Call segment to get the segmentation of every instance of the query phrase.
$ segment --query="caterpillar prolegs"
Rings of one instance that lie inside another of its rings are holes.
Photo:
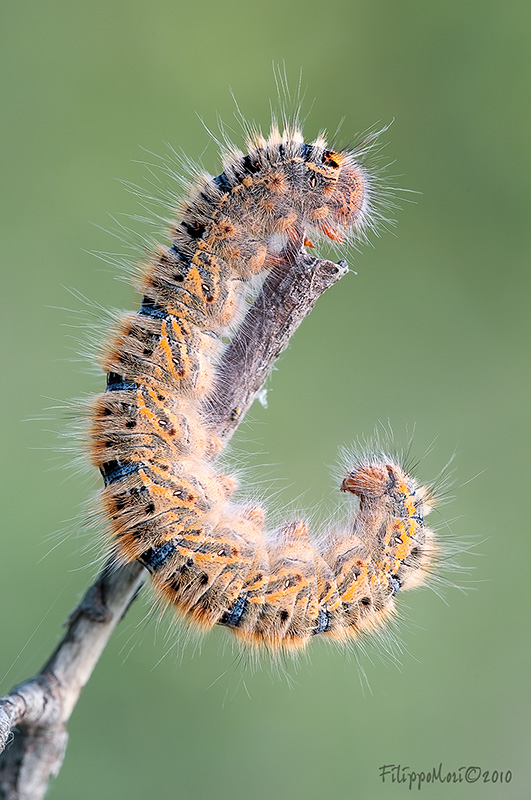
[[[304,521],[293,521],[275,533],[267,532],[262,508],[231,501],[236,479],[220,473],[216,458],[223,446],[210,427],[203,409],[214,389],[214,370],[226,337],[254,279],[278,265],[280,252],[289,241],[313,247],[312,240],[324,236],[335,242],[362,239],[374,222],[374,180],[360,163],[364,148],[339,152],[329,150],[322,135],[308,145],[297,126],[288,124],[282,133],[274,126],[267,139],[257,132],[250,136],[247,155],[233,149],[224,154],[222,174],[198,176],[171,229],[171,244],[157,248],[138,283],[143,297],[139,312],[124,316],[102,359],[108,388],[93,401],[91,431],[91,457],[105,479],[101,503],[110,527],[113,552],[118,562],[140,561],[152,574],[153,585],[165,604],[172,605],[205,629],[218,624],[228,627],[246,644],[265,646],[269,651],[303,648],[315,634],[346,641],[380,626],[394,611],[396,592],[421,584],[436,551],[432,532],[423,525],[433,503],[429,489],[418,485],[396,461],[384,455],[365,456],[352,464],[340,488],[359,497],[357,512],[344,528],[312,540]]]

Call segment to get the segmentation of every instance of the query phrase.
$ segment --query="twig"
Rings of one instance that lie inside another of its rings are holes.
[[[10,694],[0,700],[0,796],[4,800],[39,800],[44,796],[50,778],[57,775],[63,762],[68,737],[66,725],[83,687],[87,682],[111,634],[139,592],[147,573],[137,562],[114,568],[109,562],[67,621],[65,634],[52,656],[37,675],[14,688]],[[225,441],[232,435],[267,378],[275,359],[286,347],[290,338],[322,293],[349,271],[345,262],[335,263],[310,257],[302,250],[293,246],[285,250],[281,264],[267,277],[257,298],[224,354],[218,369],[217,389],[205,411],[211,428]]]
[[[344,260],[337,264],[324,260],[320,260],[299,251],[289,255],[292,261],[288,272],[283,264],[271,273],[265,282],[259,295],[224,354],[222,361],[218,369],[218,381],[208,415],[217,434],[226,440],[230,437],[249,408],[258,392],[265,382],[275,360],[284,349],[306,315],[310,312],[319,296],[347,273],[348,267]]]

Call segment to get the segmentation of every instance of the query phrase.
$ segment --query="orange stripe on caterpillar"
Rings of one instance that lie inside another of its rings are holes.
[[[382,456],[360,462],[346,475],[341,488],[359,497],[359,510],[344,527],[323,539],[312,541],[304,521],[291,522],[275,534],[267,532],[261,508],[237,506],[229,501],[236,485],[233,477],[219,474],[214,460],[222,445],[208,430],[201,407],[213,386],[214,365],[220,351],[220,335],[226,335],[245,299],[246,281],[278,264],[280,248],[289,240],[310,246],[323,235],[336,242],[359,239],[372,224],[373,182],[353,152],[330,151],[322,139],[306,145],[298,128],[288,128],[281,134],[275,127],[267,140],[257,134],[248,143],[248,155],[226,155],[221,175],[198,178],[173,225],[171,246],[158,248],[138,281],[143,298],[139,313],[125,315],[103,357],[108,389],[93,403],[91,457],[104,476],[103,510],[109,524],[113,551],[118,562],[139,559],[152,573],[154,586],[164,604],[175,606],[188,618],[205,629],[217,624],[228,626],[246,645],[266,647],[270,652],[303,648],[315,634],[345,641],[377,627],[393,612],[397,590],[421,583],[435,552],[432,533],[424,527],[424,516],[431,508],[430,491],[417,485],[394,461]]]

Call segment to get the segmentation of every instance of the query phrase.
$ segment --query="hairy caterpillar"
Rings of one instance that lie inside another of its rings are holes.
[[[393,613],[397,591],[419,585],[429,568],[435,548],[432,532],[424,526],[424,517],[434,505],[428,488],[419,486],[394,460],[382,454],[360,458],[349,470],[340,488],[359,497],[359,510],[346,528],[312,541],[304,521],[293,521],[274,534],[266,531],[263,509],[230,501],[237,482],[216,468],[221,442],[210,430],[202,408],[213,389],[215,363],[221,348],[220,337],[229,330],[253,278],[276,266],[282,246],[289,241],[313,245],[309,238],[325,236],[334,241],[359,240],[374,222],[373,180],[359,162],[363,149],[339,152],[329,150],[322,135],[308,145],[296,125],[287,125],[281,134],[275,125],[267,139],[255,131],[249,138],[247,155],[232,149],[225,154],[220,176],[199,175],[171,230],[171,245],[159,247],[138,282],[143,297],[140,311],[124,316],[102,359],[108,387],[92,404],[91,458],[104,477],[102,505],[111,529],[113,553],[118,562],[141,561],[152,574],[153,585],[165,604],[174,606],[205,629],[219,623],[230,628],[243,642],[273,650],[303,648],[314,634],[344,641],[376,628]]]

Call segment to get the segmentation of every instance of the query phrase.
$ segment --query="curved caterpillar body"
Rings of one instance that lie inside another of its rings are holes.
[[[288,523],[277,534],[266,533],[263,509],[230,503],[237,482],[215,468],[221,442],[209,429],[201,409],[211,390],[220,337],[237,315],[248,280],[274,266],[285,241],[323,235],[335,241],[360,237],[372,223],[372,181],[357,161],[356,153],[330,151],[321,137],[308,145],[294,126],[281,135],[275,127],[267,140],[257,133],[248,143],[248,155],[233,151],[225,157],[221,175],[199,177],[171,232],[171,246],[158,248],[139,282],[143,297],[140,311],[124,316],[103,358],[108,389],[93,401],[90,456],[104,477],[103,507],[111,529],[114,554],[120,563],[138,559],[150,570],[157,593],[201,626],[226,625],[245,643],[264,645],[270,650],[304,647],[314,634],[345,640],[377,627],[393,612],[397,591],[421,583],[434,553],[433,535],[423,524],[432,504],[428,488],[421,487],[392,460],[384,456],[366,457],[351,467],[340,488],[359,497],[359,509],[347,528],[313,542],[303,521]]]

